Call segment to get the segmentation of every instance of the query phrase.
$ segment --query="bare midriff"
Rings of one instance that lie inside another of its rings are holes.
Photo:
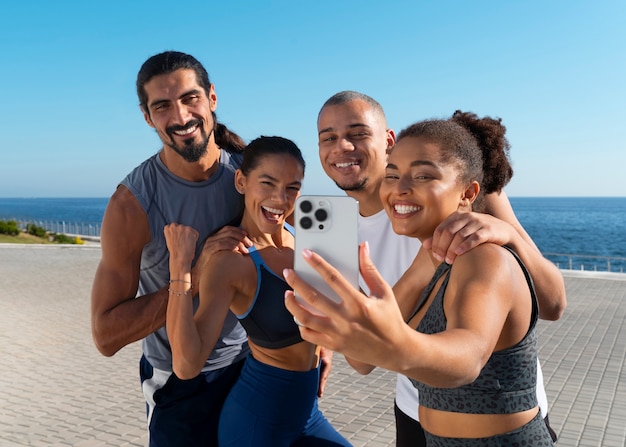
[[[260,362],[275,367],[291,371],[308,371],[317,367],[319,359],[318,347],[307,342],[301,342],[284,348],[272,349],[261,347],[249,341],[249,345],[252,352],[253,357]]]
[[[436,436],[454,438],[481,438],[494,436],[504,434],[520,428],[532,420],[537,414],[539,410],[538,407],[525,411],[509,414],[479,414],[457,413],[432,409],[420,406],[419,409],[419,417],[422,427],[428,432]]]

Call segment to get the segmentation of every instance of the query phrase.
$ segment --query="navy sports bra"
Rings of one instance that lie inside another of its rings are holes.
[[[509,414],[532,409],[538,405],[536,394],[537,372],[537,335],[538,305],[532,279],[519,257],[509,247],[503,247],[510,251],[519,263],[525,275],[532,296],[532,312],[530,326],[524,338],[514,346],[493,353],[475,381],[469,384],[454,388],[435,388],[411,379],[419,394],[419,404],[425,407],[445,411],[475,414]],[[444,310],[443,299],[448,282],[451,266],[443,262],[438,268],[429,285],[424,291],[422,298],[428,297],[437,281],[445,274],[446,276],[440,288],[417,328],[420,333],[431,334],[445,331],[447,322]]]
[[[237,316],[252,342],[259,346],[274,349],[282,348],[296,344],[302,341],[298,327],[295,323],[293,317],[284,306],[284,292],[291,289],[282,277],[275,274],[264,262],[256,247],[248,247],[249,254],[255,264],[257,273],[257,286],[255,296],[248,310],[243,314]],[[285,228],[293,235],[295,229],[286,223]]]

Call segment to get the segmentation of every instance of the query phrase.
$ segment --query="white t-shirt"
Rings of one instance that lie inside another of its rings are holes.
[[[402,275],[410,266],[418,252],[421,244],[418,239],[396,234],[393,230],[385,210],[368,217],[359,216],[359,242],[368,241],[370,249],[370,257],[386,282],[393,286]],[[419,420],[418,413],[418,391],[406,376],[397,373],[396,390],[396,404],[401,411],[415,420]],[[542,416],[546,416],[548,407],[546,394],[544,386],[542,371],[538,360],[537,381],[537,396]],[[367,294],[368,288],[360,277],[360,286]]]
[[[415,258],[421,246],[419,239],[396,234],[393,230],[391,223],[385,211],[381,211],[369,217],[359,216],[358,226],[359,238],[359,243],[367,241],[369,245],[370,256],[376,267],[386,282],[393,286],[409,267]],[[365,291],[369,290],[361,277],[360,286]]]

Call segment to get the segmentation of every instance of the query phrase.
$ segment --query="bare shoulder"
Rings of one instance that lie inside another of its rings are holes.
[[[103,254],[109,247],[115,247],[115,251],[122,253],[135,252],[140,251],[151,239],[150,229],[147,216],[145,212],[133,194],[125,186],[119,186],[110,199],[104,214],[101,233],[101,243],[103,250]]]
[[[139,216],[145,216],[145,212],[132,192],[122,185],[120,185],[113,194],[109,200],[105,214],[105,219],[108,214],[113,214],[117,217],[122,217],[120,214],[129,218],[135,218]]]
[[[503,247],[493,243],[485,243],[472,249],[455,259],[454,264],[450,272],[450,276],[444,304],[446,313],[452,326],[466,324],[471,321],[479,321],[486,322],[485,317],[491,323],[498,322],[508,314],[516,302],[516,298],[524,292],[524,275],[513,255]],[[491,309],[486,314],[485,309]]]
[[[465,274],[475,278],[484,276],[493,277],[504,274],[508,270],[520,270],[517,262],[512,254],[505,248],[497,244],[491,243],[484,243],[455,258],[454,267],[451,274],[456,276]]]
[[[213,254],[206,264],[205,269],[199,272],[200,278],[199,282],[201,302],[205,292],[210,291],[209,297],[221,296],[224,303],[228,303],[232,310],[239,314],[249,306],[247,298],[254,296],[257,283],[257,277],[254,263],[248,255],[233,251],[224,250]]]
[[[207,263],[205,271],[200,273],[212,278],[228,281],[240,279],[248,277],[254,272],[255,268],[253,261],[247,254],[243,254],[236,251],[221,250],[213,254]]]
[[[147,226],[147,215],[134,195],[125,186],[119,186],[109,200],[105,213],[103,223],[113,224],[117,227],[122,226],[127,226],[130,231],[132,227],[136,227],[138,223],[145,223]]]

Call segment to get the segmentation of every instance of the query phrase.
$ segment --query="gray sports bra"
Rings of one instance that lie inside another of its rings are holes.
[[[508,414],[532,409],[538,405],[536,394],[537,372],[537,335],[536,324],[538,317],[538,304],[532,280],[526,268],[517,255],[510,248],[505,247],[513,254],[524,272],[532,297],[532,314],[529,330],[521,341],[512,347],[493,353],[475,381],[469,384],[454,388],[435,388],[414,380],[411,380],[419,392],[419,405],[438,410],[474,414]],[[419,311],[439,279],[444,275],[446,276],[432,303],[418,326],[417,331],[426,334],[442,333],[446,328],[447,320],[444,312],[443,299],[448,283],[451,268],[450,264],[442,263],[439,267],[422,295],[421,301],[413,316]]]

